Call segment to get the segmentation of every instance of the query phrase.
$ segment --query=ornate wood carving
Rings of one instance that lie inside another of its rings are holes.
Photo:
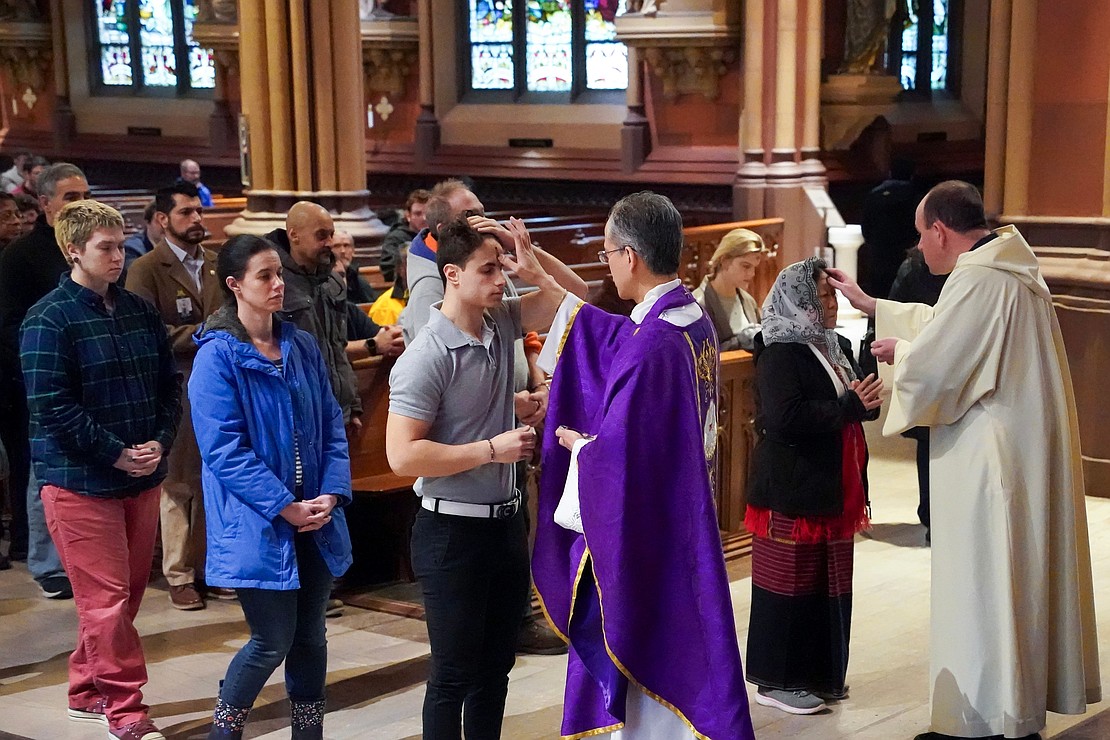
[[[746,504],[746,493],[751,454],[754,447],[754,367],[751,354],[745,351],[739,350],[721,354],[718,428],[717,485],[715,493],[719,528],[723,534],[741,535],[746,532],[743,523]]]
[[[411,70],[418,64],[418,54],[419,38],[416,18],[374,14],[362,21],[361,31],[364,73],[369,90],[396,96],[402,95]]]
[[[616,19],[617,39],[640,51],[654,75],[662,81],[664,97],[671,100],[682,94],[700,94],[713,101],[719,96],[719,79],[738,62],[740,42],[739,4],[724,11],[669,12],[655,7],[657,3],[645,3],[642,12],[627,14]]]
[[[759,303],[764,299],[780,269],[779,246],[782,240],[784,219],[764,219],[753,221],[724,223],[684,229],[684,247],[680,260],[679,275],[690,289],[698,286],[707,273],[709,262],[722,237],[731,230],[738,228],[749,228],[763,237],[767,253],[757,269],[753,285],[753,296]]]
[[[719,96],[719,80],[737,60],[738,54],[734,48],[720,47],[690,46],[686,47],[649,47],[643,49],[643,54],[654,74],[662,81],[664,97],[672,101],[681,94],[700,94],[713,101]]]
[[[50,27],[48,22],[41,20],[0,23],[0,68],[7,73],[14,84],[13,97],[20,98],[28,108],[32,108],[42,93],[49,79],[52,59]],[[11,17],[22,17],[27,15],[27,9],[12,3],[0,4],[0,13],[6,12]]]
[[[385,92],[397,96],[404,92],[406,80],[417,61],[418,54],[416,44],[410,47],[392,48],[385,48],[374,46],[363,46],[363,67],[368,86],[371,90]]]

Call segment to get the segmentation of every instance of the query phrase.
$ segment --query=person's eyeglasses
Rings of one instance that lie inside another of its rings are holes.
[[[602,250],[597,253],[597,256],[600,262],[604,263],[608,263],[609,258],[608,255],[612,253],[622,252],[627,249],[636,252],[635,248],[630,245],[626,245],[610,250]]]

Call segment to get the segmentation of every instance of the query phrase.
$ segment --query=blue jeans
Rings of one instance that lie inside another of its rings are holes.
[[[500,737],[508,684],[508,675],[514,664],[516,639],[531,586],[525,518],[522,512],[508,520],[471,518],[434,513],[420,508],[412,532],[411,545],[413,569],[422,588],[431,653],[431,668],[422,710],[424,740],[461,740],[464,730],[467,740],[495,740]]]
[[[300,588],[295,590],[235,589],[251,632],[251,638],[231,661],[220,691],[220,698],[233,707],[250,708],[269,677],[284,659],[286,690],[291,700],[302,702],[320,701],[324,698],[327,664],[325,612],[332,585],[332,577],[309,532],[295,535],[295,542]]]
[[[66,575],[55,545],[48,530],[40,491],[41,487],[32,470],[26,492],[26,506],[28,526],[28,551],[27,564],[29,573],[40,584],[47,578]]]

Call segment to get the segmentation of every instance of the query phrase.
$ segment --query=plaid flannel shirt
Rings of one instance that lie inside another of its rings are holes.
[[[157,485],[165,478],[166,460],[181,414],[181,375],[177,372],[166,329],[154,308],[138,296],[112,285],[109,289],[116,307],[109,313],[101,296],[75,282],[66,274],[57,287],[31,308],[20,330],[21,357],[31,418],[31,449],[36,478],[41,482],[95,497],[128,497]],[[165,453],[155,473],[137,479],[113,466],[124,448],[151,441],[160,441]]]

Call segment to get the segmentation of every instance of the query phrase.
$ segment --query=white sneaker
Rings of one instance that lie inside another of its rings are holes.
[[[757,690],[756,702],[761,705],[776,708],[788,713],[799,715],[806,715],[820,712],[826,708],[825,702],[811,692],[803,690],[790,691],[775,689],[761,688]]]

